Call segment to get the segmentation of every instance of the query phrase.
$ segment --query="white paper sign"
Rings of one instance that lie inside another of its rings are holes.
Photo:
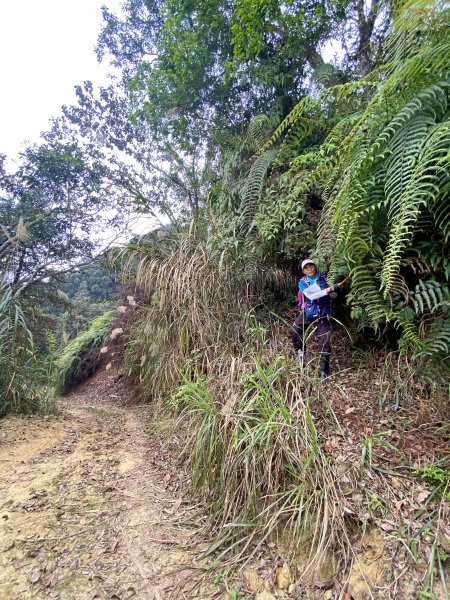
[[[316,283],[313,283],[315,284],[310,285],[307,290],[308,294],[314,294],[321,291],[321,290],[320,286]]]

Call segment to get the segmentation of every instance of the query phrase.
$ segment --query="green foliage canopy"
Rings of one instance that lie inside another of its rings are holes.
[[[12,285],[16,296],[21,295],[33,285],[72,269],[81,262],[91,259],[98,247],[95,237],[106,228],[119,224],[122,215],[118,209],[118,198],[114,198],[114,190],[105,183],[105,168],[101,161],[85,154],[75,143],[64,145],[57,143],[52,145],[48,144],[28,148],[22,156],[22,163],[17,171],[11,174],[5,172],[1,173],[0,222],[2,228],[0,232],[0,246],[6,249],[0,256],[0,269],[2,280]]]
[[[347,39],[358,46],[352,56],[355,62],[364,58],[370,67],[371,40],[377,34],[382,40],[385,22],[389,22],[389,11],[385,2],[373,1],[367,10],[364,2],[357,0],[321,0],[312,4],[304,0],[261,0],[256,3],[242,0],[231,3],[218,0],[199,2],[180,0],[128,0],[124,5],[121,19],[104,9],[105,25],[99,39],[99,56],[109,52],[115,65],[122,70],[124,83],[132,93],[136,116],[143,116],[151,126],[154,135],[163,140],[169,136],[182,140],[205,139],[205,133],[219,135],[225,130],[239,131],[257,115],[262,113],[279,118],[285,117],[308,87],[307,77],[312,70],[323,63],[320,53],[321,45],[345,30]],[[345,26],[352,22],[358,23],[353,30]],[[378,17],[384,25],[374,26]]]

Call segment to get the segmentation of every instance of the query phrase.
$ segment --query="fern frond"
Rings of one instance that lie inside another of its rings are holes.
[[[393,224],[388,245],[386,252],[381,281],[385,294],[389,293],[394,279],[399,267],[401,257],[412,236],[415,223],[422,207],[432,204],[443,184],[448,182],[450,174],[450,158],[447,154],[450,140],[450,122],[448,121],[432,129],[425,119],[418,125],[419,114],[413,121],[416,127],[405,128],[411,138],[411,144],[403,139],[404,147],[411,150],[409,157],[401,156],[403,162],[401,171],[397,172],[400,182],[392,186],[389,191],[396,195],[391,200],[389,215]],[[414,161],[414,152],[419,155]],[[444,222],[444,231],[448,226]],[[446,215],[441,215],[444,221]],[[414,143],[414,150],[410,149]],[[431,133],[426,135],[430,129]]]
[[[442,315],[438,320],[434,322],[427,337],[417,355],[421,357],[439,354],[441,354],[448,360],[450,353],[450,319]],[[448,362],[447,363],[447,369],[449,369]]]
[[[266,141],[268,136],[273,128],[273,124],[269,117],[265,115],[259,115],[250,122],[245,136],[244,137],[245,146],[251,148],[252,152],[257,152]]]
[[[352,291],[357,301],[363,305],[373,324],[376,325],[381,321],[386,320],[389,313],[389,307],[384,300],[374,277],[373,269],[368,265],[358,265],[351,270],[350,275],[352,283]]]
[[[425,281],[419,281],[414,291],[409,292],[410,298],[414,307],[416,314],[421,314],[428,310],[431,313],[444,308],[450,308],[450,292],[448,285],[444,285],[433,279]]]
[[[242,199],[240,209],[240,221],[246,233],[256,213],[257,207],[269,168],[277,153],[277,150],[270,150],[259,156],[255,161],[246,175],[242,193]]]
[[[450,319],[448,310],[441,312],[431,325],[425,338],[419,347],[418,346],[414,356],[419,366],[421,372],[429,381],[440,381],[447,385],[450,377]]]
[[[278,127],[267,144],[260,149],[260,153],[265,152],[277,142],[283,134],[286,131],[295,123],[300,119],[306,119],[309,111],[318,105],[318,101],[308,96],[302,99],[294,108],[291,112]]]

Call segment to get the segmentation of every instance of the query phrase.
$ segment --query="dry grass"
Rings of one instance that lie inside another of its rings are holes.
[[[275,536],[281,536],[295,546],[308,540],[311,550],[308,566],[313,566],[328,548],[336,552],[346,561],[348,550],[346,528],[335,466],[328,459],[321,446],[315,424],[312,408],[314,400],[304,394],[298,368],[292,366],[286,355],[264,356],[256,354],[239,363],[235,360],[229,369],[234,378],[228,377],[228,394],[218,397],[223,391],[222,386],[198,376],[196,381],[186,379],[171,399],[172,405],[181,410],[181,421],[191,421],[191,437],[185,445],[191,452],[194,488],[209,500],[211,524],[216,536],[210,552],[220,550],[221,557],[231,552],[235,559],[249,558],[255,550],[254,540],[260,544]]]
[[[227,357],[240,356],[245,352],[245,321],[252,312],[252,307],[259,303],[258,296],[264,289],[262,283],[274,287],[281,287],[286,284],[287,279],[280,271],[270,272],[270,276],[253,267],[241,273],[222,256],[217,257],[213,249],[190,232],[186,237],[179,238],[165,254],[136,250],[130,254],[125,270],[126,275],[133,277],[139,294],[146,304],[130,335],[131,341],[128,347],[127,358],[129,366],[139,368],[141,381],[149,397],[162,399],[179,384],[184,370],[193,366],[203,373],[215,372],[220,376]]]

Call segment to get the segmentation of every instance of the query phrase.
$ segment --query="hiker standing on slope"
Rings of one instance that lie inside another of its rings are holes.
[[[318,341],[320,357],[319,376],[321,382],[325,381],[329,374],[331,346],[330,341],[330,296],[340,289],[340,283],[330,287],[325,277],[318,272],[315,264],[311,259],[306,259],[300,264],[304,275],[299,282],[299,293],[298,297],[300,312],[294,323],[290,333],[294,347],[300,362],[302,363],[306,345],[306,331],[314,322],[314,329]]]

